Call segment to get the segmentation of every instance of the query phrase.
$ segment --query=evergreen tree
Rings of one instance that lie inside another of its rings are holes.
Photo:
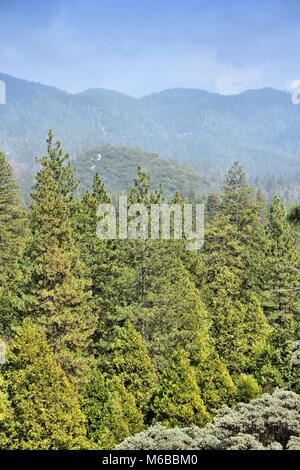
[[[97,369],[92,376],[83,401],[84,410],[87,417],[87,423],[88,437],[98,449],[113,449],[117,443],[121,442],[124,438],[142,430],[144,428],[143,421],[143,416],[136,406],[134,397],[126,388],[120,379],[116,376],[108,378]]]
[[[211,331],[220,357],[224,359],[230,371],[241,371],[248,365],[249,357],[259,344],[264,343],[269,330],[267,321],[260,306],[259,301],[253,292],[245,290],[244,282],[245,268],[249,259],[247,246],[242,243],[238,227],[229,221],[229,216],[219,216],[214,222],[206,233],[205,246],[205,260],[206,270],[203,287],[211,319]]]
[[[57,450],[86,448],[88,444],[85,433],[85,417],[80,409],[78,397],[73,387],[57,362],[47,343],[44,333],[34,325],[30,319],[25,319],[17,331],[16,337],[10,347],[5,368],[5,374],[8,385],[8,393],[13,411],[13,430],[10,436],[10,447],[14,449],[48,449]]]
[[[220,209],[221,205],[221,198],[219,194],[217,193],[212,193],[208,195],[206,203],[206,215],[207,221],[208,223],[212,222],[217,215]]]
[[[266,391],[271,392],[276,388],[289,389],[294,381],[297,382],[298,370],[293,370],[292,353],[292,341],[288,338],[289,332],[284,329],[278,328],[274,328],[268,336],[266,346],[260,351],[258,351],[257,357],[252,369],[259,383]]]
[[[207,314],[205,306],[198,291],[192,281],[180,258],[176,256],[172,243],[156,241],[148,241],[145,247],[143,262],[135,265],[137,272],[135,290],[137,296],[136,300],[125,313],[131,315],[131,319],[148,343],[151,357],[155,358],[159,370],[163,370],[170,358],[174,349],[179,346],[187,350],[193,362],[197,360],[201,342],[207,341],[208,329]]]
[[[29,268],[26,290],[26,297],[27,313],[37,320],[45,329],[48,339],[60,363],[70,378],[80,384],[84,377],[91,361],[91,337],[95,328],[94,314],[91,308],[90,301],[91,296],[90,283],[86,278],[85,266],[80,259],[80,254],[74,238],[73,221],[75,207],[73,191],[75,186],[75,182],[67,155],[62,153],[59,142],[54,147],[50,133],[48,143],[48,156],[41,160],[41,169],[37,176],[37,181],[32,196],[32,204],[30,210],[30,238],[27,248],[27,264]]]
[[[0,307],[1,311],[0,328],[0,334],[8,335],[12,325],[17,321],[17,310],[22,307],[18,294],[22,278],[19,265],[23,251],[25,235],[25,228],[26,222],[18,187],[14,179],[12,169],[6,158],[4,153],[0,152]]]
[[[4,153],[0,152],[0,287],[13,276],[22,252],[24,232],[24,213],[18,187],[14,179],[12,169],[6,158]]]
[[[268,215],[267,234],[269,241],[267,252],[267,258],[268,262],[264,277],[265,286],[263,298],[264,311],[274,329],[268,337],[268,348],[258,356],[257,369],[257,375],[265,389],[271,390],[275,387],[290,387],[292,383],[297,383],[299,373],[292,365],[292,348],[293,340],[298,338],[299,332],[299,321],[300,305],[298,291],[300,283],[299,260],[293,228],[289,226],[285,210],[280,198],[275,196],[271,204]]]
[[[98,210],[100,204],[108,204],[110,199],[100,175],[96,174],[94,178],[92,191],[86,191],[82,199],[78,201],[75,228],[75,235],[80,248],[82,258],[87,268],[86,272],[91,279],[92,299],[92,304],[97,317],[95,324],[94,344],[97,355],[106,355],[107,350],[114,339],[114,327],[119,324],[117,309],[127,306],[131,297],[133,281],[135,274],[125,261],[127,257],[126,248],[122,242],[114,240],[101,240],[97,234],[97,226],[100,221]]]
[[[86,266],[89,270],[90,277],[94,271],[92,269],[95,257],[103,247],[104,241],[99,240],[97,236],[97,225],[99,221],[98,211],[100,204],[110,204],[110,199],[100,175],[97,172],[93,178],[92,191],[86,191],[81,200],[77,201],[77,207],[75,223],[75,235],[79,243],[81,254]]]
[[[153,422],[159,422],[169,427],[182,427],[194,424],[202,427],[208,419],[209,416],[205,408],[196,379],[195,373],[190,364],[187,354],[182,350],[178,350],[173,355],[169,365],[165,370],[161,378],[161,380],[153,396],[150,406],[150,417]]]
[[[105,355],[100,359],[102,366],[109,376],[116,375],[120,378],[128,390],[135,398],[138,409],[145,410],[156,384],[156,375],[154,366],[148,354],[146,343],[140,333],[134,327],[130,321],[126,321],[123,326],[115,325],[114,340],[110,345]]]
[[[236,161],[227,174],[219,213],[207,230],[205,242],[205,272],[203,286],[208,307],[211,314],[212,328],[212,334],[216,341],[216,347],[221,358],[225,360],[230,371],[241,372],[249,367],[257,349],[262,348],[270,330],[267,320],[261,307],[261,293],[263,289],[263,276],[266,265],[265,253],[267,244],[264,228],[260,222],[258,205],[253,199],[252,190],[248,184],[243,169]]]
[[[270,240],[268,252],[268,269],[265,275],[265,285],[264,308],[270,322],[274,325],[284,329],[288,337],[292,339],[299,320],[300,307],[298,291],[300,284],[300,276],[297,267],[299,267],[299,259],[296,248],[296,241],[291,227],[289,226],[284,208],[280,198],[276,196],[273,200],[269,212],[269,216],[267,228],[267,234]]]
[[[246,175],[239,162],[235,161],[234,163],[227,173],[223,190],[222,202],[221,203],[222,213],[229,216],[232,223],[241,226],[244,220],[244,211],[252,206],[252,190],[247,181]]]
[[[231,406],[236,403],[237,394],[237,390],[233,380],[229,373],[228,369],[224,360],[222,360],[213,345],[211,341],[206,342],[202,346],[195,369],[197,382],[200,389],[202,399],[209,414],[213,415],[224,405]]]
[[[265,227],[267,223],[267,205],[265,195],[263,191],[259,188],[256,193],[256,204],[258,209],[259,219],[260,223]]]

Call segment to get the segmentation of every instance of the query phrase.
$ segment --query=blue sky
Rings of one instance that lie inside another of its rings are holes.
[[[240,92],[246,89],[268,86],[287,90],[293,80],[300,79],[300,0],[101,0],[0,0],[0,71],[18,77],[51,85],[73,92],[77,92],[94,87],[103,87],[138,96],[168,88],[181,87],[200,88],[227,94]]]

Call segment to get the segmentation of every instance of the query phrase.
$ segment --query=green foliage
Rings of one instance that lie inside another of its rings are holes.
[[[150,418],[154,423],[159,422],[169,427],[179,426],[181,427],[193,424],[202,425],[207,421],[209,417],[202,399],[200,396],[200,391],[197,384],[195,372],[191,366],[187,354],[182,350],[178,350],[173,355],[168,366],[163,373],[159,384],[152,398],[150,406]]]
[[[209,195],[207,211],[209,223],[206,231],[204,251],[186,250],[185,240],[146,240],[142,235],[136,240],[101,240],[96,233],[100,220],[99,205],[111,201],[104,184],[108,179],[96,173],[91,189],[81,195],[69,157],[49,132],[47,155],[41,159],[28,216],[30,233],[24,234],[25,220],[11,170],[4,157],[0,154],[0,258],[2,262],[0,276],[0,333],[12,342],[3,380],[0,375],[0,446],[4,448],[27,449],[112,449],[127,437],[144,430],[145,424],[162,422],[168,429],[156,425],[123,445],[162,448],[164,439],[172,449],[190,448],[217,449],[263,449],[296,448],[299,443],[298,429],[290,431],[295,415],[295,396],[279,392],[253,401],[265,391],[272,392],[276,387],[299,390],[299,374],[292,361],[292,346],[299,333],[299,261],[293,229],[289,225],[280,198],[274,198],[268,213],[263,195],[252,190],[240,165],[236,162],[228,172],[222,193]],[[166,202],[180,204],[199,201],[199,195],[192,186],[188,196],[183,188],[170,199],[168,183],[165,190],[139,166],[138,155],[121,155],[110,147],[102,155],[86,154],[93,162],[92,173],[103,164],[107,171],[112,160],[120,159],[118,168],[132,160],[130,171],[137,170],[133,185],[128,192],[128,204],[143,203],[149,210],[151,204]],[[283,432],[277,421],[287,406],[288,411]],[[26,319],[13,339],[12,331],[24,316]],[[147,154],[149,173],[157,158]],[[203,426],[215,416],[215,421],[202,431],[194,425]],[[87,420],[80,410],[78,392]],[[248,426],[253,414],[254,428]],[[174,230],[174,219],[171,218],[171,234]],[[27,243],[22,260],[23,242]],[[13,245],[13,233],[18,239]],[[171,432],[171,426],[181,427]]]
[[[195,368],[197,382],[199,386],[202,398],[208,412],[213,415],[225,404],[229,406],[233,405],[236,401],[237,391],[236,387],[225,363],[218,354],[215,348],[211,345],[206,344],[201,350],[198,361]]]
[[[248,402],[253,399],[258,397],[262,394],[262,390],[261,388],[253,376],[243,373],[238,377],[236,382],[237,392],[237,401],[244,402]]]
[[[124,325],[115,327],[113,336],[114,340],[110,345],[105,356],[100,358],[101,366],[109,376],[116,375],[120,378],[127,389],[135,398],[138,409],[145,410],[154,389],[157,380],[154,366],[148,354],[146,343],[141,335],[128,320]]]
[[[5,375],[7,382],[9,400],[13,409],[12,428],[9,438],[9,446],[13,449],[48,449],[56,450],[88,448],[85,429],[85,418],[80,408],[79,400],[74,389],[56,360],[46,340],[44,333],[32,323],[31,319],[25,319],[22,325],[17,331],[16,336],[9,349],[5,370]]]
[[[268,335],[266,347],[258,353],[255,368],[255,374],[259,382],[266,391],[271,391],[276,387],[289,388],[293,380],[292,346],[292,342],[288,339],[285,331],[280,329],[275,329]]]
[[[103,449],[113,449],[117,443],[121,442],[126,437],[140,431],[144,428],[142,413],[137,409],[134,397],[126,388],[119,377],[115,376],[108,378],[98,370],[95,370],[86,391],[83,401],[83,408],[87,417],[87,425],[88,437],[94,444],[96,448]]]

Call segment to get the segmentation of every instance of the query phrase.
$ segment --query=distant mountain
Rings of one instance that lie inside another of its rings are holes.
[[[191,195],[201,198],[213,190],[212,186],[208,180],[189,167],[170,160],[162,159],[158,155],[134,148],[127,148],[106,146],[100,148],[91,150],[79,156],[77,163],[78,175],[80,179],[82,188],[90,188],[91,183],[94,173],[98,172],[102,175],[109,192],[114,194],[123,192],[133,185],[133,181],[138,167],[139,166],[149,174],[152,188],[158,188],[161,183],[167,196],[172,196],[176,191],[180,191],[187,198]]]
[[[70,94],[51,87],[29,82],[0,74],[0,79],[7,83],[7,105],[0,105],[0,148],[9,151],[17,172],[26,180],[27,174],[33,172],[34,157],[45,151],[45,141],[48,130],[52,129],[74,158],[80,152],[107,145],[126,147],[138,147],[192,166],[208,177],[219,180],[232,162],[237,159],[244,165],[254,183],[263,185],[269,193],[277,191],[288,197],[299,197],[298,186],[300,171],[300,106],[293,105],[289,93],[270,89],[252,90],[233,96],[225,96],[192,89],[180,89],[168,90],[138,99],[117,92],[101,89],[91,89],[79,94]]]

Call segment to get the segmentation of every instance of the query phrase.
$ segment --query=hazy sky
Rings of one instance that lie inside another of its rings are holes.
[[[0,71],[14,76],[52,85],[75,93],[93,87],[104,87],[137,96],[167,88],[180,87],[202,88],[223,93],[236,93],[248,88],[269,86],[286,89],[293,80],[300,79],[300,0],[84,0],[0,0]]]

